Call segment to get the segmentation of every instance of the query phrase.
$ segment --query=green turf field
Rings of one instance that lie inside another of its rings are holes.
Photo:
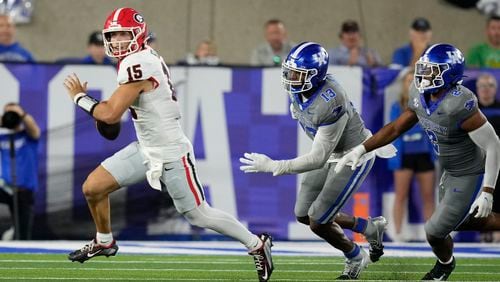
[[[148,255],[121,255],[111,258],[98,257],[84,263],[66,261],[66,254],[39,255],[35,254],[0,254],[0,281],[31,281],[35,280],[54,281],[94,281],[99,280],[122,281],[257,281],[251,256]],[[275,256],[275,269],[271,281],[329,281],[338,276],[343,268],[343,259],[338,257],[299,257]],[[434,260],[429,258],[394,258],[384,257],[380,262],[371,265],[361,274],[361,279],[376,280],[418,280],[434,264]],[[451,275],[450,280],[460,280],[464,281],[479,280],[500,281],[500,259],[486,259],[458,258],[456,271]]]

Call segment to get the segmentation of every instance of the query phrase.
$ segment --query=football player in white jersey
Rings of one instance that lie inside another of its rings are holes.
[[[180,113],[173,91],[169,71],[162,58],[151,48],[147,45],[147,26],[141,14],[130,8],[119,8],[112,12],[106,20],[103,31],[104,42],[107,55],[119,59],[118,79],[119,86],[107,101],[99,101],[86,94],[87,83],[81,83],[75,74],[68,76],[64,83],[74,103],[100,122],[100,132],[106,132],[106,124],[111,125],[119,123],[124,112],[130,108],[138,141],[132,143],[104,161],[89,175],[83,185],[83,190],[97,229],[96,237],[82,248],[69,254],[69,260],[83,262],[95,256],[114,256],[118,249],[111,232],[108,194],[122,187],[147,179],[152,188],[170,193],[176,208],[191,224],[204,228],[208,228],[235,239],[245,245],[254,259],[260,281],[267,281],[273,270],[271,254],[272,239],[268,234],[254,235],[233,217],[225,212],[210,207],[205,200],[204,192],[197,175],[192,144],[185,135],[179,123]]]

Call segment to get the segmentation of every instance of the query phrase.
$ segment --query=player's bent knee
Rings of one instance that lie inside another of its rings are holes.
[[[443,241],[444,243],[449,235],[445,235],[444,237],[437,237],[433,235],[429,234],[426,234],[426,238],[430,245],[433,246],[443,245]]]
[[[101,198],[105,196],[115,189],[116,188],[111,185],[107,184],[106,183],[95,178],[90,175],[85,181],[82,186],[82,190],[84,195],[85,195],[86,199],[97,199]]]
[[[309,222],[309,217],[307,216],[296,216],[296,220],[300,223],[307,225],[309,225],[310,221]]]
[[[87,199],[91,199],[99,197],[101,193],[100,192],[98,187],[96,184],[96,182],[89,178],[87,178],[84,183],[83,182],[82,189],[83,193]]]
[[[439,244],[449,235],[447,234],[441,234],[439,231],[438,233],[436,228],[432,228],[432,225],[429,224],[429,222],[426,223],[424,227],[426,235],[426,238],[430,245],[434,245]]]
[[[205,220],[203,215],[199,209],[200,208],[196,208],[194,209],[184,213],[183,215],[186,219],[191,225],[196,226],[202,228],[206,228],[208,227],[207,222],[208,224],[207,220]]]

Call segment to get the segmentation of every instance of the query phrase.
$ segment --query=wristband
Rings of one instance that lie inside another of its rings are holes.
[[[77,94],[73,97],[73,101],[76,105],[78,104],[78,100],[84,96],[85,96],[88,94],[81,92]]]
[[[76,104],[85,111],[92,116],[93,116],[93,112],[95,108],[99,102],[98,100],[86,94],[81,96],[76,99]]]

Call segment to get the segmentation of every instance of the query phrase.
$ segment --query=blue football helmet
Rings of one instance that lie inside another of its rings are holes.
[[[325,49],[320,45],[314,42],[303,42],[292,48],[286,59],[282,64],[282,83],[285,90],[292,94],[304,92],[316,87],[325,80],[327,73],[329,61],[329,56]]]
[[[464,57],[461,51],[455,47],[449,44],[436,44],[427,48],[423,54],[415,64],[414,82],[416,87],[421,94],[429,94],[434,93],[442,89],[450,88],[458,84],[462,83],[463,74],[465,66],[465,62]]]

